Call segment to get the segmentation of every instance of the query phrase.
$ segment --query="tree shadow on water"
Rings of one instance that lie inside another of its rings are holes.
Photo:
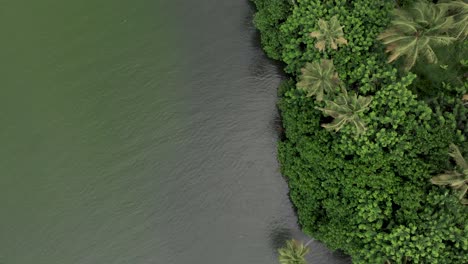
[[[291,229],[283,227],[280,223],[276,222],[270,223],[269,240],[270,247],[274,253],[278,253],[277,252],[278,249],[284,246],[285,242],[286,241],[293,238],[293,235]]]

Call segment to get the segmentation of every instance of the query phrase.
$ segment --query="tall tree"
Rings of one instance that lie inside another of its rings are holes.
[[[438,60],[433,48],[437,46],[445,46],[451,44],[457,39],[456,36],[450,35],[455,23],[454,17],[448,15],[448,7],[444,5],[430,3],[426,1],[418,1],[410,8],[406,10],[399,9],[395,9],[393,13],[394,17],[390,27],[379,35],[378,39],[382,41],[386,46],[386,51],[390,53],[388,62],[392,62],[401,57],[405,57],[404,68],[407,71],[413,67],[419,57],[422,56],[430,63],[437,63]]]
[[[281,248],[278,250],[279,256],[279,260],[280,264],[306,264],[305,256],[308,254],[309,250],[307,247],[307,244],[305,245],[293,239],[286,241],[285,247]]]
[[[336,97],[334,101],[328,100],[325,101],[326,105],[324,108],[315,107],[322,111],[326,115],[330,116],[334,118],[333,122],[328,124],[322,124],[322,126],[328,130],[332,130],[339,131],[342,127],[348,123],[353,124],[356,128],[358,134],[365,132],[366,128],[364,121],[359,117],[359,114],[367,110],[373,98],[369,96],[368,97],[360,96],[354,93],[350,96],[346,90],[347,89],[342,89],[342,93]]]
[[[297,84],[297,88],[306,92],[306,97],[316,96],[316,101],[322,101],[326,95],[330,95],[334,94],[336,90],[340,85],[340,80],[336,71],[332,60],[326,60],[324,59],[319,62],[306,63],[305,67],[301,69],[301,73],[300,80]]]
[[[347,45],[347,41],[344,37],[343,28],[340,24],[336,15],[328,21],[321,19],[318,20],[318,26],[319,30],[311,32],[310,36],[317,39],[315,46],[319,51],[324,51],[328,47],[335,50],[338,48],[338,45]]]
[[[444,186],[448,185],[459,192],[458,196],[462,204],[468,205],[468,199],[464,198],[468,190],[468,163],[461,153],[459,149],[455,144],[451,144],[450,147],[451,151],[449,154],[455,161],[460,170],[455,170],[446,172],[438,175],[434,177],[430,180],[432,184]]]

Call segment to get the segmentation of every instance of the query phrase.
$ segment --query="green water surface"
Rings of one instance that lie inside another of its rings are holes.
[[[277,247],[291,236],[302,238],[288,198],[286,184],[280,175],[276,158],[276,90],[281,78],[279,69],[264,57],[251,22],[253,11],[248,1],[182,0],[2,0],[0,4],[0,92],[0,210],[0,264],[82,264],[159,263],[164,264],[275,263]],[[318,263],[344,263],[316,244],[311,257]]]

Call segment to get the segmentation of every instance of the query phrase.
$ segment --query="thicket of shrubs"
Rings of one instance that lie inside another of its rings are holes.
[[[254,21],[261,34],[262,45],[268,56],[285,63],[285,71],[290,78],[279,87],[279,103],[285,135],[278,148],[282,172],[288,180],[291,199],[297,210],[300,224],[304,231],[333,249],[339,249],[350,255],[355,263],[432,263],[455,264],[468,263],[468,206],[464,205],[468,186],[468,170],[451,158],[450,144],[458,146],[462,155],[468,158],[468,116],[466,36],[467,3],[463,1],[432,1],[344,0],[251,0],[258,6]],[[436,177],[450,182],[434,181]]]

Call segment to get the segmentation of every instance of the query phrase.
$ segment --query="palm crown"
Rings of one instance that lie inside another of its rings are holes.
[[[311,32],[310,36],[317,39],[315,46],[319,51],[324,51],[327,46],[331,47],[331,48],[336,50],[338,47],[338,45],[347,45],[347,41],[344,37],[343,28],[340,24],[337,16],[334,16],[328,21],[321,19],[318,20],[318,24],[319,30]]]
[[[279,262],[282,264],[306,264],[305,256],[306,256],[309,251],[309,249],[301,243],[293,239],[294,240],[288,240],[285,247],[281,248],[278,250],[279,256]]]
[[[301,69],[301,73],[300,80],[297,84],[297,88],[306,92],[306,97],[315,96],[317,101],[322,101],[325,94],[329,95],[334,93],[336,89],[340,84],[340,81],[332,60],[322,60],[319,62],[306,63],[305,67]]]
[[[328,130],[332,130],[339,131],[345,124],[350,123],[354,125],[357,130],[357,134],[363,133],[366,129],[364,121],[359,117],[359,114],[367,110],[369,105],[372,101],[372,97],[368,96],[369,97],[359,96],[356,94],[349,95],[345,88],[343,91],[334,101],[326,100],[326,106],[323,108],[315,107],[320,110],[326,115],[330,116],[334,118],[333,122],[328,124],[322,124],[322,126]]]
[[[448,35],[454,26],[454,16],[448,16],[448,6],[420,1],[415,3],[413,7],[407,10],[394,10],[394,19],[391,23],[390,27],[377,37],[387,46],[386,51],[390,53],[388,61],[393,62],[401,56],[405,57],[404,67],[405,71],[411,69],[419,56],[424,56],[429,63],[437,63],[437,57],[433,49],[434,47],[448,45],[454,42],[458,38]]]
[[[461,172],[456,170],[446,172],[433,177],[430,181],[436,185],[444,185],[442,186],[448,185],[459,192],[458,196],[462,204],[468,204],[468,199],[464,197],[468,190],[468,164],[466,160],[462,155],[460,151],[456,145],[452,144],[450,146],[451,151],[449,154],[455,161],[458,167],[460,168]]]

